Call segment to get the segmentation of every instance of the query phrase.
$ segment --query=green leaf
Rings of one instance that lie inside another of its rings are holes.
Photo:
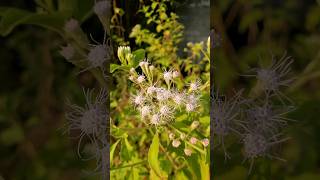
[[[201,157],[203,158],[199,158],[199,160],[198,160],[200,165],[201,179],[204,180],[210,180],[210,175],[209,164],[207,163],[206,162],[205,158]]]
[[[1,14],[2,17],[0,23],[0,33],[3,37],[4,36],[8,35],[16,26],[23,24],[36,25],[56,32],[60,34],[64,33],[62,28],[63,28],[66,18],[67,17],[65,13],[60,12],[49,14],[38,14],[23,10],[14,8],[5,8]]]
[[[201,173],[199,168],[200,166],[198,160],[199,157],[197,156],[199,155],[193,154],[191,156],[187,158],[187,161],[189,166],[192,173],[193,178],[196,179],[198,178],[196,177],[201,177]]]
[[[153,10],[154,9],[157,7],[158,3],[159,2],[153,2],[151,6]]]
[[[61,12],[65,12],[69,14],[70,14],[70,18],[72,16],[77,19],[78,19],[82,22],[83,22],[90,17],[93,13],[92,9],[94,5],[94,1],[90,0],[80,0],[82,1],[76,0],[59,0],[58,5],[58,10]]]
[[[176,122],[178,122],[186,120],[188,117],[188,115],[186,114],[184,114],[176,118]]]
[[[134,56],[134,62],[129,62],[129,65],[132,67],[136,68],[139,64],[139,62],[140,62],[145,59],[145,50],[143,49],[139,49],[137,50],[132,53]]]
[[[122,67],[120,66],[122,65],[115,64],[110,64],[110,73],[112,73]]]
[[[241,20],[239,27],[239,31],[242,32],[246,31],[249,27],[251,25],[254,23],[256,23],[263,18],[264,14],[261,11],[257,10],[252,10],[254,11],[250,11],[247,15],[246,13]]]
[[[128,141],[127,137],[126,137],[122,139],[121,144],[121,149],[120,153],[122,160],[127,161],[129,161],[131,158],[133,148]]]
[[[24,137],[24,133],[22,127],[19,126],[19,125],[15,125],[11,127],[2,131],[0,135],[0,139],[1,143],[7,145],[11,145],[16,144],[22,141]]]
[[[157,175],[151,168],[150,171],[150,180],[161,180]]]
[[[120,139],[118,140],[111,146],[110,151],[110,163],[112,166],[113,160],[114,152],[117,146],[120,141]]]
[[[159,140],[158,133],[156,133],[153,138],[151,145],[148,152],[148,161],[151,168],[154,173],[159,177],[163,177],[163,174],[161,170],[158,158],[159,150]]]

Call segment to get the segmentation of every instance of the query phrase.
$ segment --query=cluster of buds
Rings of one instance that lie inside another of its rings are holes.
[[[217,146],[221,145],[224,151],[226,159],[228,156],[224,143],[224,137],[226,136],[233,135],[239,138],[243,144],[243,151],[245,160],[250,160],[250,173],[255,159],[260,157],[279,158],[272,154],[271,154],[273,147],[289,139],[282,137],[283,131],[287,125],[289,120],[286,115],[294,109],[289,99],[290,104],[283,101],[284,94],[281,91],[281,86],[287,86],[292,80],[287,78],[292,62],[290,57],[284,56],[277,61],[273,58],[272,64],[266,68],[254,68],[255,75],[249,75],[257,78],[257,86],[263,92],[255,97],[247,98],[242,97],[241,93],[237,93],[234,97],[229,100],[226,98],[222,99],[218,93],[214,93],[214,97],[212,99],[212,108],[211,115],[213,122],[212,132],[218,140]]]
[[[193,152],[193,149],[199,148],[201,148],[197,146],[201,146],[204,148],[208,147],[209,143],[209,139],[207,138],[199,139],[194,136],[189,135],[182,132],[179,132],[175,133],[174,131],[168,133],[169,139],[171,142],[171,144],[174,148],[178,148],[181,144],[181,142],[184,142],[184,152],[186,156],[191,156]],[[194,121],[191,125],[191,130],[197,129],[195,128],[198,127],[199,123],[198,121]]]

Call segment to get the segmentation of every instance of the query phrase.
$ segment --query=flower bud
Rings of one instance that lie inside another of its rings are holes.
[[[67,60],[69,60],[74,57],[75,51],[73,47],[69,44],[67,46],[63,47],[62,48],[60,52],[61,55]]]
[[[130,77],[129,75],[129,81],[130,79],[133,83],[135,81],[135,77],[131,75]]]
[[[78,29],[80,28],[79,23],[76,19],[71,19],[66,22],[64,27],[65,31],[70,32],[74,32]]]
[[[137,81],[139,84],[145,81],[145,76],[141,75],[137,78]]]
[[[172,72],[170,71],[166,71],[168,72],[164,72],[163,77],[165,80],[165,81],[169,81],[172,80]]]
[[[179,77],[180,75],[181,74],[177,71],[175,71],[172,73],[172,77],[175,78]]]
[[[174,139],[175,135],[174,133],[170,133],[169,136],[170,141],[171,140]]]
[[[134,68],[131,68],[130,71],[131,74],[135,74],[136,72]]]
[[[204,147],[207,147],[209,144],[209,140],[206,138],[201,141]]]
[[[176,139],[172,141],[172,146],[177,148],[178,147],[180,146],[181,142],[178,140]]]
[[[190,143],[192,144],[196,144],[197,142],[197,138],[193,137],[190,138]]]
[[[199,121],[193,121],[191,125],[191,129],[193,130],[197,128],[199,125],[200,124]]]
[[[191,156],[192,152],[192,150],[188,148],[186,148],[185,150],[184,148],[184,152],[187,156]]]
[[[183,140],[186,138],[186,135],[183,133],[180,134],[180,139]]]

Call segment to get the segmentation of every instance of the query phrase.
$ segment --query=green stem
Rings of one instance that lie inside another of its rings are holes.
[[[141,165],[147,163],[147,160],[145,160],[135,163],[122,166],[113,168],[110,168],[111,171],[114,170],[126,168],[133,167],[139,165]]]

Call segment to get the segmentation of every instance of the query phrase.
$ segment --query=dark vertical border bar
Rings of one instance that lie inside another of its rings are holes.
[[[213,10],[214,0],[210,0],[210,41],[210,98],[211,96],[210,103],[210,179],[213,180],[214,173],[214,159],[213,155],[214,149],[214,144],[213,129],[212,114],[212,107],[213,103],[211,103],[213,95],[214,95],[213,91],[214,87],[214,64],[214,57],[213,59],[214,53],[213,54],[214,44],[214,37],[215,37],[213,33],[214,33],[213,24]]]

